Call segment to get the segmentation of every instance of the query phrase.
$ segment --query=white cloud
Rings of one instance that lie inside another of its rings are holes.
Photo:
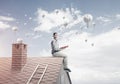
[[[119,84],[120,76],[120,71],[109,72],[110,70],[109,71],[110,67],[108,70],[108,72],[106,71],[101,71],[101,68],[99,71],[99,67],[97,71],[97,68],[95,71],[95,69],[91,67],[92,68],[87,67],[89,68],[85,67],[81,67],[75,68],[77,67],[72,67],[73,69],[74,74],[71,73],[72,80],[74,80],[73,83],[74,84],[74,83],[77,84],[81,84],[79,83],[83,84]],[[77,81],[78,83],[76,83]],[[116,83],[117,82],[119,83]]]
[[[25,25],[27,25],[27,23],[22,24]]]
[[[120,56],[119,58],[120,52],[119,53],[120,47],[120,40],[119,38],[120,34],[120,30],[116,30],[114,29],[110,31],[99,35],[93,36],[92,34],[85,32],[84,32],[81,34],[74,34],[78,31],[76,30],[70,31],[63,34],[62,35],[62,39],[60,39],[60,46],[68,44],[69,46],[69,48],[65,50],[61,51],[66,54],[67,54],[68,58],[68,64],[72,72],[70,73],[73,84],[110,84],[119,84],[120,82],[120,67],[119,69],[120,60],[119,62]],[[42,56],[50,56],[50,50],[48,53],[48,50],[44,50],[40,52],[41,57]],[[91,42],[92,43],[96,44],[93,46],[91,46]],[[85,40],[87,37],[88,41],[86,43]],[[69,38],[69,40],[65,40],[68,36]]]
[[[102,24],[107,24],[112,22],[111,19],[106,17],[100,16],[101,17],[97,17],[96,20],[97,20]]]
[[[117,14],[116,17],[119,21],[120,19],[120,14]]]
[[[32,17],[29,17],[29,20],[32,20]]]
[[[4,30],[9,28],[12,27],[9,23],[10,22],[15,21],[15,19],[11,17],[5,16],[0,16],[0,29]]]
[[[27,33],[24,35],[28,38],[29,36],[31,38],[35,36],[35,34],[33,33]]]
[[[0,29],[2,29],[2,30],[12,27],[10,25],[4,22],[0,21]]]
[[[105,82],[108,82],[108,84],[112,82],[114,84],[115,80],[116,80],[120,79],[120,74],[119,69],[120,71],[119,64],[120,64],[119,59],[120,51],[119,53],[120,47],[120,40],[119,38],[120,34],[120,30],[112,30],[108,32],[95,36],[92,35],[92,34],[85,32],[84,32],[81,34],[77,34],[78,30],[71,30],[71,31],[63,33],[62,35],[62,39],[60,39],[60,45],[69,45],[69,48],[63,51],[65,53],[68,55],[69,65],[70,66],[72,71],[71,76],[74,81],[73,80],[74,83],[73,84],[81,84],[105,84]],[[38,9],[37,14],[37,19],[38,26],[33,30],[38,31],[50,32],[53,29],[59,27],[61,27],[65,28],[63,24],[68,23],[69,24],[65,27],[67,28],[71,28],[77,24],[84,22],[83,21],[81,14],[80,16],[80,11],[73,8],[71,9],[68,8],[64,10],[60,9],[57,9],[51,12],[41,9]],[[102,24],[107,24],[112,22],[112,21],[111,17],[105,17],[101,16],[96,19],[96,20],[100,22]],[[41,56],[51,56],[50,53],[50,51],[43,49],[40,53]],[[117,19],[118,17],[119,19],[120,15],[116,15]],[[94,43],[94,46],[91,46],[92,43]],[[85,40],[86,39],[89,41],[85,42]],[[92,82],[96,82],[97,83],[92,83]]]
[[[116,26],[118,27],[112,28],[115,30],[120,30],[120,26]]]
[[[5,29],[0,29],[0,48],[1,52],[0,53],[0,57],[6,57],[11,56],[11,49],[10,51],[11,47],[12,42],[13,44],[14,38],[13,40],[11,33],[13,33],[9,31],[5,31]]]
[[[43,36],[39,35],[36,35],[32,38],[35,39],[37,39]]]
[[[15,21],[15,19],[11,17],[5,16],[0,16],[0,21]]]
[[[17,30],[18,32],[18,27],[17,26],[13,26],[12,29],[12,30],[16,32]]]
[[[77,81],[79,81],[79,83],[91,84],[96,81],[98,83],[94,83],[97,84],[100,82],[101,82],[100,84],[104,84],[106,82],[111,83],[109,82],[113,82],[114,84],[115,80],[116,80],[120,79],[120,74],[116,74],[116,72],[120,73],[119,70],[120,70],[119,65],[120,63],[118,59],[120,58],[119,56],[120,54],[119,50],[120,48],[120,41],[119,37],[120,35],[120,31],[118,30],[113,30],[106,33],[95,36],[93,36],[90,34],[85,33],[78,35],[69,37],[72,38],[68,41],[65,42],[69,44],[69,48],[64,51],[67,55],[68,53],[69,65],[70,67],[71,65],[71,70],[73,70],[71,74],[72,79],[74,79],[74,84]],[[90,45],[93,41],[95,44],[95,46],[93,47]],[[88,42],[83,41],[85,40],[83,39],[88,38]],[[75,76],[78,75],[80,76]],[[62,44],[64,44],[63,42]]]
[[[76,30],[70,31],[63,34],[62,33],[62,38],[64,39],[60,39],[60,46],[68,44],[69,46],[69,48],[65,50],[61,51],[66,54],[67,54],[68,58],[68,64],[72,72],[70,73],[73,84],[110,84],[119,84],[120,82],[120,67],[119,69],[120,60],[119,62],[120,56],[119,58],[120,52],[119,53],[120,47],[120,40],[119,38],[120,34],[120,30],[115,30],[115,29],[110,31],[99,35],[93,36],[92,34],[85,32],[84,32],[81,34],[74,34],[78,31]],[[42,56],[50,56],[50,50],[48,53],[48,50],[44,50],[40,52],[41,57]],[[91,42],[92,43],[96,44],[93,46],[91,46]],[[85,40],[87,37],[88,41],[86,43]],[[69,38],[69,40],[65,40],[68,36]]]
[[[37,14],[37,20],[36,18],[38,25],[34,30],[35,31],[40,31],[49,32],[53,29],[57,27],[62,27],[63,26],[67,28],[70,28],[75,25],[80,23],[81,21],[82,23],[82,18],[80,14],[80,11],[73,8],[69,9],[69,8],[64,9],[66,10],[61,9],[57,9],[51,12],[46,11],[42,9],[38,9]]]
[[[114,29],[110,31],[105,33],[94,36],[92,34],[85,32],[84,32],[81,34],[74,34],[78,31],[74,30],[69,32],[64,33],[62,37],[64,39],[60,39],[60,46],[68,44],[69,46],[69,48],[65,50],[63,50],[64,53],[68,55],[68,61],[69,66],[72,71],[70,74],[73,82],[73,84],[109,84],[119,84],[120,76],[120,69],[119,67],[120,63],[119,59],[120,59],[119,55],[120,55],[119,49],[120,51],[120,38],[119,40],[120,34],[120,30],[116,30]],[[43,55],[48,55],[51,53],[44,50],[43,51],[41,54],[41,56],[43,52]],[[91,46],[91,42],[92,43],[96,44],[93,46]],[[88,41],[86,43],[85,40],[87,37]],[[69,40],[65,40],[68,36],[69,38]]]
[[[59,38],[63,40],[64,38],[64,41],[67,40],[72,36],[77,34],[78,30],[71,30],[68,32],[62,33],[61,37]]]
[[[39,52],[39,56],[51,56],[50,53],[52,51],[48,50],[43,49],[43,50]]]
[[[37,39],[43,36],[40,34],[34,33],[30,32],[32,33],[27,33],[24,35],[28,38]]]

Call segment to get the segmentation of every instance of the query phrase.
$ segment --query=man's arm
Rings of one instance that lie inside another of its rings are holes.
[[[68,46],[69,45],[65,46],[59,48],[58,43],[57,45],[55,41],[53,41],[51,42],[52,50],[56,51],[60,51],[68,47]]]
[[[69,47],[68,45],[66,46],[60,47],[61,51],[62,50]]]

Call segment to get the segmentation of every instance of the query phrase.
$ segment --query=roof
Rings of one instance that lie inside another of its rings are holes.
[[[27,58],[27,62],[24,67],[20,70],[15,70],[11,68],[11,58],[9,57],[4,57],[0,58],[0,84],[26,84],[29,79],[31,76],[37,65],[40,64],[38,65],[42,68],[41,69],[45,67],[47,65],[48,65],[47,69],[44,75],[43,79],[42,79],[40,84],[56,84],[57,78],[59,74],[60,70],[62,66],[62,64],[63,58],[49,57],[35,57]],[[44,71],[42,70],[38,72],[42,73]]]

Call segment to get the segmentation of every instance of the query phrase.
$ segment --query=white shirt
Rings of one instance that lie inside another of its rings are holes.
[[[59,52],[61,49],[59,47],[58,41],[54,39],[51,41],[52,54],[56,52]]]

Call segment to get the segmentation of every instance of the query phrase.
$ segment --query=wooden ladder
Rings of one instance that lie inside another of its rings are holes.
[[[38,64],[33,72],[31,76],[28,80],[26,84],[40,84],[41,81],[44,76],[45,73],[48,67],[48,64],[47,66],[46,64],[44,68],[39,65],[41,64]]]

